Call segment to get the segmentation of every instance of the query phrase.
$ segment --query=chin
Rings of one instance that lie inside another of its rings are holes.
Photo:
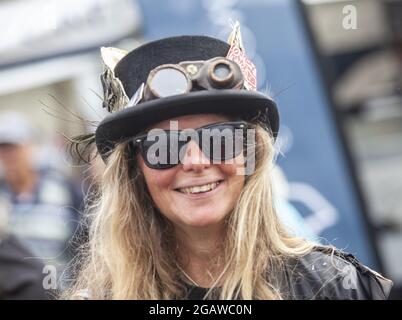
[[[216,214],[217,210],[209,213],[204,211],[204,212],[197,214],[196,210],[192,211],[187,211],[191,213],[191,217],[185,217],[188,219],[182,219],[183,223],[189,226],[196,227],[206,227],[215,225],[219,224],[224,220],[225,216],[225,214]]]

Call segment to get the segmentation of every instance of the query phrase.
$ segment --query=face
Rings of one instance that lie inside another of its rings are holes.
[[[137,155],[140,168],[143,172],[148,189],[153,200],[161,213],[177,227],[181,228],[196,227],[209,227],[222,225],[225,217],[229,214],[234,207],[244,186],[244,175],[239,175],[239,168],[244,167],[244,158],[242,153],[229,163],[212,163],[202,152],[196,143],[192,141],[188,143],[182,163],[168,169],[158,170],[147,167],[141,155]],[[231,121],[227,117],[214,114],[205,114],[203,115],[191,115],[174,118],[159,123],[151,128],[169,129],[171,120],[178,121],[178,130],[190,128],[194,129],[218,122]]]
[[[25,145],[9,144],[0,144],[0,163],[3,165],[7,172],[13,172],[25,168],[29,163],[29,158],[30,150],[29,146]]]

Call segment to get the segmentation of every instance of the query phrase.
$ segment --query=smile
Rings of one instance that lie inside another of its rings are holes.
[[[223,180],[222,180],[211,183],[197,186],[195,186],[189,187],[176,189],[178,192],[186,194],[193,194],[206,193],[215,189],[216,189]]]

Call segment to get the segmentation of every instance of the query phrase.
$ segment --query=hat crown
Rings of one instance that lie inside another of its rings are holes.
[[[206,36],[177,36],[154,41],[143,45],[133,50],[118,62],[114,70],[115,75],[122,83],[125,91],[128,97],[132,97],[141,84],[145,82],[151,70],[163,64],[177,64],[182,61],[205,60],[220,56],[225,57],[230,47],[228,43],[218,39]]]

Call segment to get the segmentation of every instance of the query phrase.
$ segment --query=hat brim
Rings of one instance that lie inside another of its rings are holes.
[[[98,126],[95,137],[97,147],[103,159],[105,159],[110,151],[119,143],[134,137],[152,125],[165,120],[184,115],[195,114],[215,113],[239,116],[247,120],[253,118],[257,114],[265,114],[264,120],[267,127],[272,133],[275,139],[279,129],[279,115],[275,102],[265,95],[256,91],[236,90],[232,89],[230,90],[210,90],[191,92],[187,94],[177,95],[153,100],[141,103],[137,105],[114,113],[106,117]]]

